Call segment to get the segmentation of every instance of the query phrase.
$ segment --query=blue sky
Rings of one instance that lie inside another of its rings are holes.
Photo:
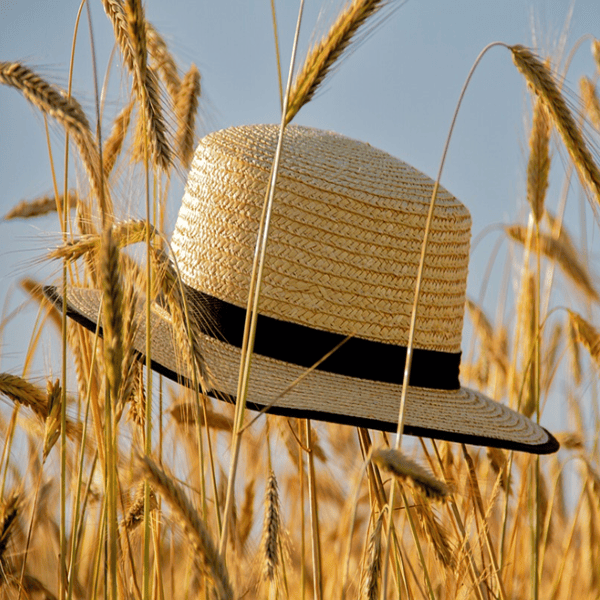
[[[366,141],[435,176],[458,95],[472,63],[484,46],[496,40],[531,45],[535,34],[542,50],[555,49],[565,28],[572,4],[558,0],[502,1],[461,0],[454,2],[411,0],[390,11],[386,20],[348,55],[314,100],[300,112],[295,122],[338,132]],[[146,0],[146,16],[163,33],[184,71],[194,61],[202,74],[203,97],[200,103],[200,134],[235,124],[279,121],[279,102],[269,1]],[[494,48],[484,59],[476,73],[460,113],[442,181],[472,212],[474,237],[493,224],[508,223],[524,213],[527,97],[525,86],[506,49]],[[71,0],[0,0],[0,61],[24,61],[48,79],[66,86],[73,28],[78,2]],[[31,198],[51,190],[49,163],[42,118],[16,91],[0,86],[0,215],[23,198]],[[36,261],[55,238],[47,235],[59,230],[54,216],[26,222],[0,222],[0,302],[6,315],[25,298],[13,287],[21,276],[49,277],[51,271]],[[82,21],[74,78],[74,93],[92,117],[94,108],[87,21]],[[10,324],[0,342],[0,370],[19,370],[31,328],[21,317]],[[584,34],[600,35],[600,8],[597,0],[578,0],[573,6],[566,46],[568,50]],[[335,14],[340,3],[306,1],[299,57],[301,62],[315,30],[322,34]],[[104,73],[113,43],[112,30],[97,0],[92,1],[93,28],[100,75]],[[298,5],[295,1],[277,2],[284,75],[287,69]],[[472,255],[469,294],[477,298],[490,247],[498,237],[488,236]],[[595,73],[588,39],[577,52],[567,77],[567,86],[577,91],[579,75]],[[107,114],[118,105],[127,86],[114,75],[108,90]],[[175,182],[169,209],[171,227],[176,217],[183,181]],[[557,154],[554,167],[558,176],[550,193],[549,205],[556,206],[563,170]],[[61,156],[64,143],[59,129],[52,128],[53,150]],[[580,210],[575,202],[567,220],[577,229]]]

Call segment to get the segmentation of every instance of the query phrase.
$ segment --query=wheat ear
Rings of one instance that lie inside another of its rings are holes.
[[[128,2],[125,9],[121,3],[114,0],[102,0],[105,11],[112,24],[116,40],[126,65],[133,78],[135,92],[142,108],[145,127],[147,130],[151,153],[155,165],[164,170],[168,170],[172,163],[171,152],[166,133],[166,127],[162,115],[158,80],[154,71],[147,64],[147,49],[145,20],[140,2]]]
[[[310,51],[301,70],[296,77],[290,93],[285,122],[289,123],[303,106],[312,99],[316,91],[333,66],[350,44],[354,36],[362,25],[386,3],[381,0],[354,0],[339,16],[324,38]]]
[[[263,534],[263,543],[264,575],[267,580],[271,582],[275,579],[280,559],[279,555],[280,539],[280,530],[281,526],[279,494],[275,475],[271,470],[267,483],[265,498],[265,514]]]
[[[85,234],[73,241],[58,247],[48,253],[48,258],[53,259],[64,259],[70,261],[76,260],[81,257],[93,251],[97,251],[101,247],[102,239],[102,234]],[[153,226],[148,224],[145,220],[129,220],[112,225],[112,237],[118,248],[122,248],[128,245],[143,242],[146,238],[146,231],[149,226],[150,230],[150,237],[154,238],[156,232]]]
[[[535,220],[539,223],[544,215],[544,204],[547,190],[551,159],[549,154],[550,130],[550,124],[545,103],[538,97],[534,105],[532,125],[529,143],[530,147],[530,154],[527,169],[527,197]]]
[[[189,70],[182,79],[175,107],[178,121],[177,144],[181,161],[186,170],[189,169],[193,157],[195,142],[195,123],[199,100],[201,93],[200,74],[196,66],[192,64]]]
[[[103,163],[104,171],[106,178],[112,171],[117,159],[121,152],[128,130],[131,118],[131,114],[134,106],[134,102],[129,102],[120,112],[115,119],[109,136],[104,144]]]
[[[218,597],[220,600],[230,599],[234,597],[227,570],[204,523],[197,512],[179,486],[148,456],[139,458],[142,470],[145,476],[163,496],[181,522],[195,551],[195,561],[204,573],[210,577],[215,585]]]
[[[146,35],[149,55],[154,68],[160,73],[173,102],[175,102],[178,96],[181,83],[177,65],[162,36],[150,22],[146,21]]]
[[[68,95],[58,88],[49,84],[25,65],[17,62],[0,62],[0,83],[8,85],[20,91],[35,107],[51,116],[64,127],[74,140],[79,150],[84,165],[89,176],[92,189],[95,194],[104,204],[101,210],[112,214],[112,205],[100,165],[99,152],[87,118],[81,106],[73,97]]]
[[[382,533],[383,517],[386,512],[381,510],[369,539],[367,554],[368,555],[365,580],[363,586],[363,595],[366,600],[377,600],[379,596],[379,588],[381,575],[382,557]]]
[[[4,555],[10,541],[11,535],[15,527],[20,508],[20,500],[19,495],[13,493],[2,501],[2,505],[0,511],[0,569],[4,572],[6,567]]]
[[[445,500],[450,491],[447,485],[435,477],[425,469],[404,455],[398,449],[383,449],[373,450],[371,460],[381,468],[386,471],[392,474],[400,480],[410,482],[428,498],[436,500]]]
[[[583,104],[589,116],[591,121],[598,130],[600,130],[600,101],[598,97],[594,83],[587,77],[583,76],[580,80],[580,91],[582,98]]]
[[[17,204],[4,216],[4,220],[9,220],[19,218],[30,218],[44,215],[53,212],[60,212],[65,200],[64,195],[60,195],[58,200],[52,195],[46,195],[30,200],[22,200]],[[78,196],[76,192],[70,191],[67,196],[68,208],[72,209],[77,206]]]
[[[112,227],[106,227],[101,247],[100,264],[103,297],[103,330],[105,361],[105,368],[110,387],[111,401],[117,403],[119,390],[121,384],[123,349],[123,320],[122,305],[123,301],[122,286],[119,263],[119,250],[112,233]]]
[[[576,341],[582,344],[588,351],[593,360],[600,366],[600,334],[594,326],[574,311],[568,310],[571,325],[575,334]]]
[[[584,292],[589,299],[596,301],[600,299],[599,295],[585,266],[580,261],[570,245],[564,241],[561,237],[557,238],[542,233],[539,238],[540,240],[540,249],[543,255],[555,261],[564,273],[580,290]],[[527,240],[527,230],[525,226],[518,225],[504,227],[506,232],[510,238],[524,245]]]
[[[520,45],[510,46],[514,63],[538,96],[544,101],[556,129],[559,133],[568,152],[582,179],[589,187],[595,197],[597,202],[600,203],[600,170],[596,164],[580,130],[560,91],[550,69],[528,49]]]

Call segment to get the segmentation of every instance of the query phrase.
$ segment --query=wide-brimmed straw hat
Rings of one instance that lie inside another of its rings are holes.
[[[247,401],[251,409],[270,407],[268,412],[392,431],[397,427],[410,320],[424,230],[433,187],[432,180],[409,165],[369,145],[334,133],[290,125],[285,133],[268,239]],[[279,130],[278,126],[262,125],[230,128],[206,136],[197,147],[171,244],[191,310],[203,314],[204,330],[199,341],[212,395],[235,400],[250,277],[260,220]],[[445,189],[439,188],[424,265],[414,344],[414,354],[405,412],[405,432],[413,435],[539,453],[556,452],[559,444],[549,432],[526,417],[476,391],[460,387],[459,374],[471,222],[468,210]],[[180,357],[169,314],[158,305],[153,312],[151,359],[154,370],[188,384],[194,379]],[[93,290],[71,289],[68,296],[68,315],[95,330],[102,294]],[[353,336],[307,376],[306,371],[348,336]],[[146,351],[142,332],[137,343],[141,355]],[[47,292],[60,302],[55,289]]]

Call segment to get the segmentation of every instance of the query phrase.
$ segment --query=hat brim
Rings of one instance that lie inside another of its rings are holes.
[[[396,432],[402,386],[315,370],[306,375],[306,368],[254,353],[247,398],[247,407],[254,410],[266,410],[270,414],[332,422],[392,432]],[[537,454],[548,454],[558,451],[559,444],[552,434],[526,417],[476,391],[462,387],[456,390],[439,390],[408,386],[404,432],[411,435],[482,446],[495,447]],[[205,391],[214,397],[235,402],[241,350],[236,347],[203,333],[200,344],[213,388]],[[191,387],[193,378],[182,361],[176,345],[169,316],[162,309],[152,310],[151,341],[151,368],[175,382]],[[97,322],[101,303],[101,294],[96,290],[73,288],[68,291],[67,315],[90,330],[102,332]],[[133,345],[145,362],[145,326]],[[49,286],[44,289],[47,297],[62,308],[62,297],[56,288]]]

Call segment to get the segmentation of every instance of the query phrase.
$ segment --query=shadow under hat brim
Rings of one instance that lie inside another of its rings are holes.
[[[253,410],[266,410],[270,414],[324,421],[391,432],[396,432],[401,387],[397,385],[374,382],[320,371],[313,371],[288,393],[279,396],[294,380],[305,372],[305,368],[255,354],[253,359],[247,407]],[[553,453],[559,449],[559,444],[552,434],[529,419],[475,391],[465,388],[449,391],[410,386],[408,390],[404,433],[454,442],[541,454]],[[203,391],[221,400],[234,402],[240,356],[240,349],[204,334],[201,344],[211,376],[212,389]],[[188,387],[193,387],[189,370],[183,367],[177,353],[170,321],[163,310],[152,311],[151,368],[159,374]],[[101,294],[94,290],[73,288],[68,292],[67,315],[91,331],[103,332],[97,321],[101,304]],[[62,309],[62,297],[56,287],[46,286],[43,291],[53,303]],[[141,361],[146,362],[143,330],[134,345]]]

